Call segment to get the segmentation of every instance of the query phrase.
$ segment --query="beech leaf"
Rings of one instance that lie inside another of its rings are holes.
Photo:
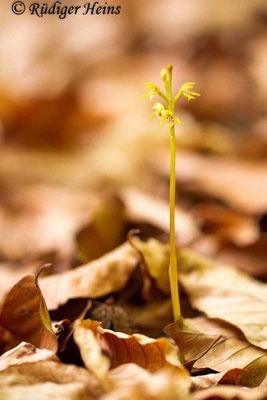
[[[114,369],[109,372],[109,379],[114,388],[112,392],[105,395],[100,400],[139,400],[137,399],[148,400],[162,399],[167,400],[185,400],[189,399],[189,388],[188,381],[181,371],[160,370],[154,373],[151,373],[135,364],[124,364]]]
[[[190,299],[193,307],[203,312],[208,316],[212,318],[220,318],[233,324],[240,328],[249,342],[264,349],[267,349],[267,290],[266,285],[253,279],[245,273],[230,266],[219,264],[211,260],[189,250],[185,249],[179,252],[178,261],[180,268],[180,276],[181,282]]]
[[[114,291],[119,290],[125,286],[131,274],[139,263],[136,253],[129,244],[124,244],[113,251],[100,258],[78,268],[58,274],[57,274],[40,279],[40,285],[48,306],[50,310],[54,309],[71,299],[80,297],[93,298],[104,296]]]
[[[28,275],[20,280],[8,293],[1,308],[0,315],[0,325],[11,335],[7,342],[11,342],[11,347],[16,346],[19,342],[24,341],[32,344],[37,347],[42,349],[44,348],[56,353],[58,346],[56,337],[52,330],[51,321],[44,298],[38,284],[38,275]]]
[[[96,208],[92,215],[90,223],[86,225],[80,230],[76,236],[80,258],[85,262],[87,262],[100,257],[107,252],[112,250],[123,242],[124,238],[124,224],[125,220],[124,211],[124,204],[118,197],[110,195]]]
[[[215,386],[219,384],[231,385],[235,385],[237,382],[240,375],[248,374],[247,373],[247,371],[243,369],[233,368],[235,369],[231,369],[226,372],[218,373],[213,373],[205,375],[195,376],[191,376],[190,379],[192,383],[192,390],[195,390],[202,389]]]
[[[258,391],[251,389],[237,387],[227,386],[223,386],[201,390],[196,392],[192,395],[190,400],[229,400],[266,400],[266,393],[262,393]]]
[[[234,326],[222,320],[214,320],[203,317],[192,319],[180,319],[169,325],[165,328],[165,332],[172,337],[178,346],[185,359],[185,363],[191,365],[195,368],[202,369],[208,368],[218,372],[227,372],[232,369],[236,368],[245,370],[249,373],[241,376],[239,382],[252,387],[258,386],[263,380],[267,372],[267,353],[266,351],[248,343],[242,332]]]
[[[101,355],[100,351],[92,348],[93,341],[92,334],[93,333],[98,343],[98,348],[106,355],[105,368],[114,368],[126,363],[134,363],[151,372],[166,368],[182,371],[186,380],[188,377],[188,373],[182,365],[174,348],[166,338],[152,339],[143,335],[138,334],[130,335],[101,328],[100,323],[92,320],[87,320],[83,321],[79,321],[76,325],[74,336],[76,342],[80,348],[82,357],[87,367],[91,369],[96,358],[98,363]],[[97,353],[97,357],[92,357]],[[88,335],[88,344],[86,339]]]
[[[188,153],[181,151],[177,151],[176,164],[177,164],[176,175],[180,188],[185,184],[192,184],[192,191],[208,194],[226,202],[235,208],[244,212],[254,214],[260,214],[266,212],[267,208],[267,191],[262,189],[267,187],[267,164],[265,161],[261,162],[256,162],[231,158],[225,159],[218,157],[209,158],[200,154]],[[169,155],[163,154],[162,157],[158,156],[154,165],[157,170],[165,175],[169,176]]]
[[[14,348],[4,353],[0,358],[0,371],[6,370],[9,366],[18,365],[25,363],[34,363],[38,361],[50,359],[55,359],[56,357],[52,351],[45,349],[39,349],[29,343],[23,342]]]

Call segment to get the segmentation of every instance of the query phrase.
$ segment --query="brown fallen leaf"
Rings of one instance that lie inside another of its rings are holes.
[[[240,387],[225,386],[221,385],[223,386],[218,387],[201,390],[193,393],[190,400],[248,400],[266,400],[266,393],[261,393],[253,389],[242,388]]]
[[[266,311],[267,303],[267,289],[265,285],[233,267],[219,264],[212,260],[204,257],[188,249],[184,249],[178,252],[178,261],[180,276],[180,281],[189,297],[193,307],[205,313],[212,318],[221,318],[235,325],[243,331],[248,341],[257,346],[267,349],[267,315]],[[167,295],[169,290],[169,281],[168,272],[169,256],[168,245],[165,245],[154,239],[150,239],[146,243],[135,237],[131,239],[136,247],[142,254],[148,273],[162,292]]]
[[[118,196],[110,195],[106,195],[99,206],[94,210],[89,224],[85,226],[77,233],[76,238],[80,257],[83,262],[87,262],[100,257],[120,245],[124,240],[124,226],[125,224],[124,205]]]
[[[34,362],[50,359],[56,359],[56,357],[52,351],[45,349],[39,349],[29,343],[23,342],[19,344],[19,345],[3,354],[0,358],[0,371],[2,371],[13,365],[19,365],[25,363],[36,363]]]
[[[233,324],[240,328],[249,342],[262,348],[267,349],[267,289],[263,283],[257,281],[249,276],[245,273],[230,266],[222,265],[200,255],[187,249],[183,249],[178,255],[180,271],[180,280],[191,301],[193,307],[203,312],[208,316],[212,318],[220,318]]]
[[[179,372],[174,373],[165,369],[152,373],[134,364],[125,364],[110,371],[108,377],[114,388],[111,392],[101,397],[101,400],[137,400],[135,399],[150,400],[160,399],[169,400],[185,400],[189,399],[189,389],[188,380],[185,380],[183,373]]]
[[[229,204],[235,209],[251,214],[264,214],[267,210],[267,163],[264,161],[244,161],[239,159],[215,157],[208,157],[198,154],[178,151],[176,161],[176,175],[179,185],[180,190],[185,190],[191,192],[207,194],[224,201]],[[158,155],[153,165],[156,171],[167,176],[169,175],[169,155],[163,154],[162,156]]]
[[[56,337],[52,329],[50,318],[45,301],[38,283],[38,274],[36,275],[29,275],[21,279],[10,291],[7,295],[1,308],[0,315],[0,325],[7,331],[7,344],[8,348],[16,346],[19,342],[24,341],[30,343],[39,348],[50,350],[55,353],[57,352],[58,345]]]
[[[169,207],[168,202],[162,200],[140,191],[133,189],[125,189],[120,192],[120,194],[125,203],[125,212],[129,220],[135,223],[148,223],[156,226],[168,234],[169,230]],[[176,232],[178,243],[184,244],[194,239],[199,235],[199,231],[197,225],[191,215],[178,207],[176,207]]]
[[[167,258],[165,253],[168,252],[168,245],[165,245],[154,239],[150,239],[146,242],[141,241],[138,237],[134,236],[135,234],[139,234],[140,230],[131,230],[128,234],[128,241],[134,250],[135,249],[140,262],[140,268],[143,280],[142,291],[142,297],[145,302],[150,303],[155,299],[159,300],[170,296],[169,280],[167,272],[168,268],[166,262]]]
[[[206,388],[216,386],[219,384],[230,385],[234,385],[237,383],[239,376],[243,374],[247,374],[247,371],[243,369],[233,368],[235,369],[231,369],[226,372],[218,373],[213,373],[205,375],[195,376],[191,376],[190,378],[192,385],[192,390],[195,391],[197,390]]]
[[[208,203],[200,203],[194,207],[192,211],[194,216],[195,216],[205,234],[215,235],[216,239],[221,242],[231,242],[240,246],[245,246],[255,242],[259,239],[260,233],[260,228],[255,218],[229,209],[218,204]]]
[[[157,288],[163,293],[168,296],[170,295],[169,274],[169,246],[160,242],[157,240],[152,238],[145,242],[135,236],[129,238],[130,243],[132,244],[133,248],[137,250],[144,268],[144,275],[146,279],[146,287],[144,287],[145,295],[145,296],[149,297],[149,291]]]
[[[34,273],[36,270],[36,263],[24,265],[24,264],[14,263],[16,264],[8,262],[3,263],[0,263],[0,296],[1,302],[6,294],[7,294],[8,290],[20,280],[27,275]]]
[[[188,379],[188,373],[181,363],[174,348],[166,338],[151,339],[143,335],[136,334],[129,336],[129,335],[101,328],[101,323],[90,320],[86,320],[77,322],[74,334],[74,338],[80,349],[83,360],[88,369],[96,369],[96,365],[102,365],[102,376],[104,376],[109,368],[115,368],[120,365],[128,363],[134,363],[152,372],[165,368],[181,371],[184,375],[185,379]],[[98,347],[95,346],[98,342]]]
[[[139,261],[136,255],[136,251],[132,249],[130,245],[125,244],[112,251],[99,259],[70,271],[65,272],[40,279],[40,285],[48,306],[48,309],[52,310],[65,303],[70,299],[81,297],[85,297],[94,298],[107,295],[112,292],[119,290],[124,287],[131,274],[137,266]]]
[[[25,393],[31,392],[29,385],[32,387],[32,398],[39,398],[46,395],[44,393],[37,394],[34,388],[41,384],[45,392],[46,387],[49,383],[64,385],[73,383],[75,387],[84,388],[89,398],[96,399],[105,391],[96,379],[88,370],[72,365],[64,364],[60,362],[53,352],[45,349],[39,350],[31,344],[24,342],[15,348],[5,353],[0,359],[0,398],[4,398],[3,393],[9,393],[9,388],[11,392],[10,396],[13,396],[11,388],[15,386],[21,388],[21,397]]]
[[[252,244],[247,246],[239,247],[232,244],[224,244],[218,248],[214,255],[217,259],[222,261],[222,262],[237,266],[239,268],[261,280],[267,281],[267,235],[265,234],[260,237],[260,239]]]
[[[110,362],[108,358],[102,353],[102,350],[96,336],[96,330],[100,324],[95,321],[93,325],[91,320],[85,320],[77,322],[74,331],[74,340],[79,348],[84,365],[102,382],[106,381],[108,372],[110,367]],[[105,384],[109,387],[109,381]]]
[[[266,351],[248,343],[243,334],[238,328],[222,320],[201,317],[193,319],[181,319],[169,325],[165,329],[166,333],[174,339],[184,357],[186,364],[191,364],[194,368],[203,369],[208,368],[218,372],[227,372],[232,369],[245,369],[248,373],[240,377],[238,383],[253,387],[260,385],[267,371],[267,353]]]
[[[11,366],[4,371],[0,372],[1,383],[0,384],[0,389],[4,386],[23,385],[34,385],[40,383],[44,383],[48,382],[60,384],[73,383],[71,382],[87,384],[90,385],[91,389],[99,394],[103,393],[101,386],[95,377],[87,369],[69,364],[64,364],[56,360],[45,360],[31,363],[23,363],[19,365],[15,365]]]
[[[5,194],[0,197],[0,222],[2,228],[0,234],[0,250],[3,258],[9,260],[20,261],[25,259],[30,263],[40,259],[40,255],[55,252],[61,263],[71,264],[70,260],[76,250],[75,234],[86,222],[91,217],[92,211],[97,202],[96,197],[90,192],[85,192],[77,190],[74,191],[66,187],[42,185],[26,185],[20,184],[12,185],[10,183],[0,189]],[[33,166],[38,160],[38,155],[36,160],[34,156],[30,163]],[[54,161],[50,160],[52,165]],[[8,236],[9,240],[5,240]]]
[[[54,398],[58,400],[96,400],[100,397],[98,393],[95,395],[88,383],[74,382],[63,384],[61,383],[59,384],[49,382],[31,385],[20,385],[6,386],[0,387],[0,399],[3,400],[9,399],[10,400],[27,399],[50,400]]]
[[[267,373],[259,388],[259,390],[263,389],[264,390],[265,389],[266,391],[267,385]]]

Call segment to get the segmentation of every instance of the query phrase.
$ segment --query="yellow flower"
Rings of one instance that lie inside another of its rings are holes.
[[[163,105],[160,103],[158,102],[153,105],[153,109],[156,111],[152,114],[151,121],[156,117],[161,120],[163,115],[162,114],[163,111],[165,111],[165,109]]]
[[[157,86],[154,84],[149,82],[144,84],[145,85],[147,90],[150,90],[150,92],[142,96],[142,98],[149,96],[151,100],[156,93],[157,95]]]
[[[176,120],[180,125],[180,120],[176,117],[175,117],[173,112],[166,109],[164,107],[161,103],[158,102],[153,105],[153,109],[156,111],[152,114],[151,121],[156,117],[160,120],[161,120],[161,122],[160,126],[162,127],[165,121],[169,127],[172,127]]]
[[[143,98],[149,96],[151,100],[153,99],[154,95],[158,94],[160,96],[166,101],[168,102],[168,99],[166,95],[159,89],[157,85],[151,82],[150,82],[143,84],[145,85],[147,90],[151,91],[150,92],[140,97]]]
[[[200,96],[200,94],[195,92],[190,91],[189,89],[193,88],[195,84],[195,82],[190,82],[183,84],[181,88],[180,89],[180,93],[186,97],[187,97],[188,101],[192,100],[190,99],[195,99],[195,96]]]
[[[168,126],[169,127],[170,127],[174,126],[175,122],[175,121],[180,125],[181,123],[179,119],[180,118],[175,117],[173,112],[168,110],[166,110],[162,112],[163,116],[160,126],[163,126],[164,122],[166,122]]]
[[[174,114],[175,107],[178,100],[184,95],[188,100],[195,99],[195,96],[200,96],[200,94],[190,90],[195,86],[195,82],[188,82],[183,84],[180,89],[176,96],[172,99],[172,90],[171,86],[172,82],[172,72],[173,68],[170,63],[167,68],[163,68],[161,71],[161,77],[164,84],[166,90],[166,94],[161,91],[157,85],[152,82],[145,83],[146,89],[150,91],[141,97],[145,97],[149,96],[153,100],[154,95],[158,95],[166,101],[167,105],[167,109],[160,103],[155,103],[153,107],[154,111],[151,118],[151,121],[156,117],[161,121],[160,126],[164,126],[163,125],[165,121],[170,128],[174,127],[176,121],[180,126],[181,122]]]

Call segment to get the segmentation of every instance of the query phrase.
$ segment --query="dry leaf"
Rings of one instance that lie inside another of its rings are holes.
[[[259,162],[245,161],[238,159],[225,159],[217,157],[212,158],[197,154],[182,152],[177,152],[176,166],[176,175],[179,185],[180,190],[184,188],[189,191],[211,195],[231,205],[235,209],[248,213],[257,214],[261,214],[267,212],[267,163],[264,161]],[[161,173],[163,172],[167,177],[169,174],[169,155],[163,155],[162,157],[158,156],[154,164],[154,168]]]
[[[58,346],[56,337],[53,332],[47,307],[38,283],[38,275],[28,275],[19,281],[10,291],[7,295],[1,308],[0,317],[0,325],[7,331],[10,336],[7,341],[9,346],[13,347],[23,340],[39,348],[44,348],[53,352],[56,353]]]
[[[84,320],[76,323],[74,331],[74,339],[80,350],[81,356],[84,363],[86,367],[102,381],[106,380],[107,373],[110,367],[110,363],[107,357],[103,353],[102,355],[102,350],[96,336],[96,331],[100,323],[94,322],[94,323],[90,320]]]
[[[194,216],[195,216],[201,225],[201,227],[205,234],[214,235],[218,241],[227,242],[231,242],[240,246],[245,246],[255,242],[259,239],[260,233],[260,229],[258,224],[254,218],[226,208],[221,205],[209,203],[201,203],[194,207],[192,211]]]
[[[165,400],[187,400],[189,397],[188,393],[189,391],[188,380],[184,378],[184,374],[177,370],[176,373],[171,372],[164,369],[153,374],[135,364],[125,364],[110,371],[109,375],[109,379],[115,388],[112,392],[103,396],[100,400],[135,400],[139,399],[146,400],[164,399]]]
[[[166,327],[165,332],[174,339],[185,359],[186,364],[190,364],[196,368],[208,368],[218,372],[227,372],[235,368],[248,370],[248,374],[241,376],[238,382],[253,387],[258,386],[264,378],[267,371],[267,352],[248,343],[243,334],[239,329],[224,321],[220,320],[213,320],[202,317],[193,319],[181,319]]]
[[[51,382],[55,387],[55,397],[57,398],[57,384],[69,387],[73,383],[75,388],[83,389],[87,394],[90,399],[97,399],[103,392],[103,388],[91,373],[87,370],[74,365],[62,364],[52,352],[45,349],[40,350],[28,343],[21,343],[20,345],[3,355],[0,359],[0,398],[4,398],[3,393],[8,393],[8,399],[13,397],[13,392],[11,388],[15,386],[20,388],[20,398],[24,398],[24,392],[29,394],[29,398],[44,398],[46,389]],[[38,395],[34,388],[39,387],[39,383],[44,391]],[[15,390],[14,398],[18,395]],[[65,397],[68,398],[67,392]],[[9,397],[9,389],[11,393]],[[31,390],[28,385],[31,385]]]
[[[19,365],[14,365],[8,368],[4,371],[0,372],[0,376],[1,380],[0,387],[11,385],[9,386],[18,385],[34,385],[40,383],[50,382],[60,384],[73,383],[71,382],[87,384],[93,389],[101,393],[102,391],[100,385],[96,379],[87,369],[68,364],[64,364],[58,361],[46,360],[30,363],[26,362]]]
[[[263,234],[259,240],[252,244],[244,247],[239,247],[232,244],[224,244],[218,248],[214,256],[217,259],[221,261],[235,266],[254,276],[259,279],[266,281],[267,279],[267,235]]]
[[[6,386],[0,387],[0,400],[21,400],[28,399],[49,400],[53,399],[62,400],[97,400],[99,397],[98,392],[95,396],[90,386],[90,384],[78,382],[62,384],[59,384],[49,382],[31,385],[22,385]]]
[[[0,371],[6,370],[9,366],[18,365],[25,363],[33,363],[44,360],[56,358],[53,352],[49,350],[45,349],[39,349],[29,343],[23,342],[19,344],[19,345],[3,354],[0,358]]]
[[[234,267],[218,264],[211,260],[191,251],[185,249],[179,252],[180,279],[183,286],[189,297],[193,307],[203,312],[212,318],[220,318],[229,322],[235,325],[241,329],[249,342],[257,346],[267,349],[267,289],[264,284],[255,280],[243,272],[236,269]]]
[[[240,375],[248,374],[246,370],[242,369],[234,368],[236,369],[231,369],[226,372],[218,373],[213,373],[205,375],[195,376],[191,376],[190,378],[192,385],[192,390],[197,390],[206,388],[216,386],[219,384],[231,385],[235,385],[237,382]]]
[[[169,206],[167,202],[142,192],[132,189],[123,189],[120,193],[125,203],[126,210],[125,211],[129,220],[135,223],[148,223],[156,226],[168,234],[169,230]],[[176,208],[176,231],[177,239],[180,243],[184,244],[194,239],[200,234],[196,224],[190,214],[177,207]]]
[[[224,386],[212,388],[201,390],[196,392],[192,395],[190,400],[248,400],[266,400],[266,393],[261,393],[253,389],[242,388],[238,387]]]
[[[154,289],[153,286],[156,286],[163,293],[168,296],[170,295],[169,274],[169,249],[168,245],[163,244],[157,240],[152,238],[145,242],[142,241],[137,237],[130,238],[130,242],[133,246],[141,255],[141,261],[143,265],[144,269],[144,274],[150,282],[145,283],[147,287],[144,287],[144,291],[147,292]],[[149,297],[149,292],[144,294]]]
[[[87,297],[94,298],[104,296],[112,292],[119,290],[124,287],[130,275],[134,270],[139,262],[136,256],[136,252],[128,244],[124,244],[113,251],[98,259],[76,269],[40,279],[40,285],[49,309],[55,309],[60,305],[66,303],[69,299],[81,297]]]
[[[0,232],[0,250],[3,256],[9,260],[21,260],[26,259],[32,261],[40,259],[40,255],[56,252],[57,256],[66,263],[70,263],[69,258],[71,258],[76,250],[75,234],[86,222],[92,214],[92,210],[96,203],[95,197],[90,193],[58,186],[30,185],[32,186],[7,184],[7,186],[0,189],[6,194],[0,198],[0,222],[2,228]],[[54,167],[54,160],[49,160],[48,164],[53,166],[51,174],[55,174],[55,170],[61,170],[60,166]],[[32,156],[32,160],[28,163],[32,166],[38,164],[38,156]],[[5,240],[8,236],[9,240]]]
[[[118,197],[110,195],[111,196],[106,196],[105,200],[94,211],[90,223],[81,229],[76,236],[78,246],[79,254],[83,262],[87,262],[100,257],[120,245],[124,240],[124,225],[125,221],[124,210],[124,204]]]
[[[122,364],[129,363],[134,363],[151,372],[159,370],[163,368],[176,369],[183,372],[186,380],[187,376],[187,372],[182,366],[175,350],[166,338],[151,339],[143,335],[135,334],[130,336],[119,332],[115,332],[110,330],[102,329],[99,322],[88,320],[77,322],[74,336],[75,340],[81,350],[82,357],[87,367],[92,369],[92,359],[105,366],[104,374],[108,367],[114,368]],[[92,343],[98,341],[98,349],[92,349]],[[94,341],[92,338],[92,332],[95,336]],[[105,355],[101,354],[100,349]],[[97,358],[95,355],[97,351]]]

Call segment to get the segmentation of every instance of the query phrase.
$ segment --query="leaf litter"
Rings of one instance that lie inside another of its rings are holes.
[[[47,20],[48,28],[44,32],[26,21],[19,34],[28,44],[26,54],[20,45],[14,59],[7,36],[1,38],[3,66],[7,61],[1,93],[0,202],[0,399],[119,400],[264,400],[266,396],[266,270],[267,195],[266,188],[266,119],[263,112],[266,95],[265,43],[263,2],[240,2],[229,11],[228,4],[214,1],[218,16],[210,2],[201,4],[202,12],[188,1],[185,18],[179,8],[167,5],[164,12],[172,11],[172,18],[162,18],[161,2],[148,2],[145,11],[141,1],[125,5],[131,17],[110,20],[108,41],[101,33],[97,46],[86,40],[91,28],[83,24],[85,40],[72,48],[73,41],[80,31],[82,22],[62,27],[63,49],[51,58],[52,44],[58,35],[57,28]],[[174,45],[173,59],[182,81],[190,73],[199,84],[203,100],[193,105],[180,104],[183,124],[177,133],[177,195],[175,209],[180,296],[183,319],[173,322],[169,282],[169,209],[168,204],[169,138],[156,127],[144,122],[150,106],[138,103],[140,76],[155,75],[162,61],[160,47],[166,46],[166,31],[170,48]],[[16,31],[8,14],[3,14],[2,23],[6,32]],[[36,266],[52,263],[52,267],[36,279]],[[130,41],[124,34],[129,25],[141,27],[132,31]],[[93,26],[97,33],[103,32],[102,21]],[[231,34],[226,14],[230,15],[235,38]],[[23,79],[16,79],[20,66],[24,66]],[[37,56],[34,43],[36,36],[41,44]],[[249,24],[252,28],[244,37],[244,27]],[[103,105],[103,93],[112,100]],[[138,234],[127,236],[131,230],[139,230]],[[112,60],[110,49],[117,48]],[[91,57],[83,57],[86,49]]]

